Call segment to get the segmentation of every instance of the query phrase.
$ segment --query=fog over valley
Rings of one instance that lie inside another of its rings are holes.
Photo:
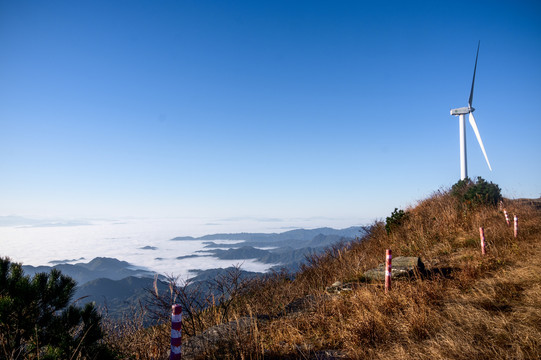
[[[312,244],[296,241],[261,242],[234,240],[219,236],[196,238],[207,234],[246,232],[269,233],[281,233],[301,226],[309,228],[321,221],[295,219],[294,220],[242,218],[221,220],[217,219],[135,219],[109,220],[56,220],[52,221],[34,220],[11,216],[0,218],[1,256],[8,256],[14,261],[33,266],[52,266],[60,264],[88,263],[95,258],[100,257],[114,258],[128,263],[135,269],[145,270],[164,275],[173,275],[185,278],[195,275],[191,270],[203,270],[240,265],[244,271],[264,272],[273,266],[280,265],[280,256],[268,256],[267,252],[272,249],[286,245],[299,248],[305,246],[318,247],[320,244]],[[344,228],[352,225],[347,220],[335,221],[329,220],[333,227]],[[232,252],[233,248],[243,247]]]

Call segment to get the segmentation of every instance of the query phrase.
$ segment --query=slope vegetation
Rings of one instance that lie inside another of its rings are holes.
[[[329,248],[324,254],[310,257],[308,262],[295,276],[277,271],[263,279],[252,279],[235,287],[222,298],[227,300],[198,312],[187,310],[184,355],[185,359],[221,358],[272,359],[276,358],[327,359],[335,358],[362,359],[539,359],[541,353],[541,210],[529,202],[505,200],[502,209],[492,206],[461,202],[448,191],[439,191],[405,211],[404,216],[387,230],[384,222],[376,222],[365,236],[348,245]],[[169,330],[166,316],[163,325],[143,330],[133,328],[109,332],[109,343],[121,353],[143,359],[167,357]],[[390,293],[385,293],[382,284],[364,281],[362,274],[384,261],[385,249],[393,249],[393,256],[419,256],[425,264],[426,272],[403,280],[394,281]],[[330,293],[325,289],[337,281],[349,284],[348,292]],[[479,229],[482,225],[486,231],[487,255],[480,254]],[[516,214],[519,220],[519,236],[514,238],[512,218]],[[511,215],[511,225],[506,224],[503,208]],[[221,333],[218,340],[209,335],[213,333]],[[178,288],[175,295],[182,295],[182,288]],[[139,346],[134,345],[134,338],[138,339]]]

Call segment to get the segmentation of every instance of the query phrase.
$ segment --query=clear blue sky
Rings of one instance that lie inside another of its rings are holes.
[[[452,185],[460,178],[458,119],[449,115],[449,109],[467,105],[477,44],[481,40],[474,99],[475,115],[494,172],[490,172],[468,124],[468,157],[470,177],[481,176],[500,185],[506,197],[539,197],[541,191],[541,1],[68,1],[0,1],[0,215],[83,217],[157,216],[374,218],[387,216],[395,207],[409,206],[439,188]]]

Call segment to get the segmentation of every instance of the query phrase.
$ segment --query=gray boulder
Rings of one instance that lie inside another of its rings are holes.
[[[419,257],[404,257],[400,256],[392,259],[392,265],[391,278],[394,279],[402,277],[411,277],[417,274],[423,274],[425,270],[424,264]],[[377,281],[381,281],[385,280],[385,264],[383,263],[376,268],[368,270],[362,275],[365,280]]]

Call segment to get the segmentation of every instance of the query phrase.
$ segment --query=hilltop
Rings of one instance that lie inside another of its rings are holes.
[[[395,212],[385,221],[376,221],[364,236],[349,244],[330,247],[322,254],[313,256],[295,275],[276,271],[266,277],[241,281],[233,276],[214,279],[226,289],[213,305],[199,311],[185,302],[187,294],[182,286],[175,287],[176,301],[184,304],[184,359],[229,358],[273,359],[278,358],[333,359],[414,359],[537,359],[541,355],[541,211],[533,202],[505,200],[501,203],[508,213],[519,217],[519,233],[517,239],[513,235],[513,225],[507,225],[502,210],[477,198],[460,197],[450,190],[441,190],[401,212]],[[165,325],[152,327],[152,331],[131,328],[109,333],[109,344],[127,356],[165,358],[168,350],[169,332],[167,314],[171,302],[163,301]],[[426,271],[407,278],[394,280],[390,292],[386,295],[381,283],[365,281],[364,272],[384,262],[385,249],[393,249],[393,256],[417,256],[424,262]],[[482,226],[486,232],[487,254],[481,256],[478,229]],[[329,291],[329,287],[338,281],[346,285],[343,292]],[[170,295],[157,293],[156,299],[170,299]],[[140,345],[134,344],[135,335]]]

